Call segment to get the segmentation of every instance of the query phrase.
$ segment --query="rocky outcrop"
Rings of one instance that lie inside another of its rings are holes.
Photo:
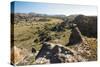
[[[69,43],[65,46],[72,45],[83,42],[83,38],[81,33],[78,28],[79,27],[73,27],[71,31],[72,32],[69,39]]]
[[[63,46],[60,44],[55,44],[47,42],[44,42],[42,47],[35,59],[36,59],[34,63],[35,64],[40,64],[53,63],[61,63],[74,62],[86,61],[88,60],[84,58],[75,51],[67,47]]]
[[[78,15],[74,16],[70,16],[68,24],[69,23],[73,23],[77,24],[78,27],[82,34],[82,35],[90,37],[97,37],[97,16],[87,16],[81,15]]]
[[[25,57],[26,55],[26,50],[25,49],[21,49],[15,46],[13,46],[11,50],[11,64],[15,64],[15,65],[22,61]]]
[[[13,46],[11,49],[11,64],[14,65],[23,65],[30,64],[30,59],[33,60],[32,58],[34,58],[35,56],[35,54],[36,56],[38,52],[36,52],[36,51],[33,47],[32,49],[32,53],[30,50],[30,53],[27,49],[23,48],[18,48],[17,46]],[[34,54],[34,57],[33,56]]]

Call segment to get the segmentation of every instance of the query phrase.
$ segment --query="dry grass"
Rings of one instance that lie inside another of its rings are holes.
[[[38,34],[39,36],[38,32],[43,31],[48,31],[49,36],[51,36],[51,38],[50,42],[58,44],[57,43],[64,45],[65,45],[69,42],[69,38],[71,33],[71,30],[67,29],[64,30],[66,31],[56,32],[58,31],[45,30],[44,28],[47,24],[47,28],[51,28],[53,26],[62,22],[62,20],[60,19],[50,18],[50,21],[44,21],[46,22],[40,21],[36,22],[36,21],[31,22],[33,23],[28,23],[26,22],[22,23],[14,24],[14,45],[20,48],[24,48],[27,49],[28,52],[31,52],[31,49],[32,47],[36,49],[37,51],[40,50],[41,46],[42,46],[40,40],[39,42],[39,38]],[[97,47],[96,43],[97,45],[97,40],[93,38],[89,38],[88,37],[84,38],[86,39],[88,43],[91,48],[91,50],[92,56],[88,58],[92,59],[97,57],[96,53],[97,49],[96,51]],[[28,58],[30,59],[29,60],[30,64],[34,62],[33,56]],[[74,46],[70,46],[68,47],[74,48]],[[86,56],[85,53],[84,55]]]
[[[34,21],[31,23],[25,23],[27,22],[23,23],[14,24],[14,45],[20,48],[25,48],[29,50],[29,52],[31,48],[34,47],[35,47],[38,51],[40,46],[41,48],[40,43],[36,43],[35,44],[34,39],[39,39],[38,36],[37,31],[38,33],[38,31],[43,29],[45,25],[45,24],[49,23],[48,24],[54,25],[58,23],[61,23],[63,21],[59,19],[54,19],[52,17],[50,21],[44,21],[46,22],[40,21],[36,22]],[[32,46],[35,45],[36,44],[36,46]]]

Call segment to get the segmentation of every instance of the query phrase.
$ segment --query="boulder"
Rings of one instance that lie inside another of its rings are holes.
[[[55,44],[47,42],[44,42],[42,47],[36,57],[36,59],[34,63],[36,64],[40,64],[53,63],[62,63],[73,62],[84,61],[85,59],[79,55],[78,54],[78,53],[71,49],[60,44]],[[78,58],[79,57],[81,58]]]
[[[16,65],[17,64],[23,60],[25,58],[26,54],[26,52],[25,54],[26,50],[19,48],[15,46],[14,45],[11,49],[11,64],[12,64]]]

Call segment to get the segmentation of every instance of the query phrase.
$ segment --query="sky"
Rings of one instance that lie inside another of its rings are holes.
[[[64,15],[68,16],[69,15],[74,15],[72,14],[77,15],[77,14],[90,15],[97,15],[97,7],[95,6],[91,6],[81,5],[77,5],[63,4],[48,3],[31,2],[25,2],[17,1],[13,3],[14,5],[15,6],[11,5],[11,9],[13,13],[14,10],[14,13],[31,13],[31,12],[43,14],[56,15]]]

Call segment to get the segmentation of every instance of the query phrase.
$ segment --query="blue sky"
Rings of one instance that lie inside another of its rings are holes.
[[[60,4],[49,3],[45,3],[31,2],[24,2],[16,1],[18,2],[13,2],[15,3],[14,6],[14,12],[17,13],[28,13],[32,12],[44,14],[56,15],[57,14],[69,15],[76,14],[91,15],[97,15],[97,7],[95,6],[88,6],[78,5],[74,5]],[[12,7],[11,9],[13,10]]]

